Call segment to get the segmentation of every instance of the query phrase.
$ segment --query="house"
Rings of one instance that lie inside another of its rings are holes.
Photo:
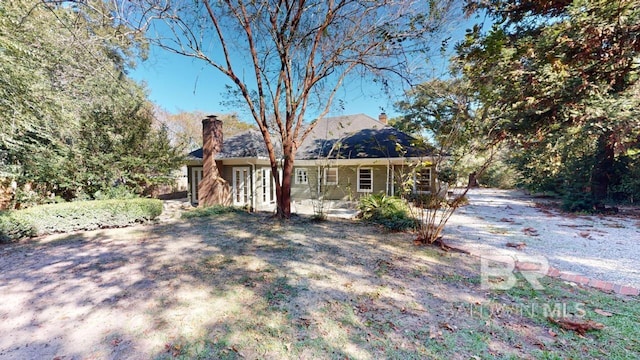
[[[433,147],[417,145],[414,138],[388,125],[386,116],[383,112],[377,120],[363,114],[325,118],[320,119],[296,152],[291,190],[292,200],[297,201],[322,198],[326,200],[353,201],[366,194],[375,193],[400,194],[408,172],[412,191],[416,193],[427,193],[432,191],[436,186],[433,168]],[[260,131],[248,130],[222,141],[221,121],[211,116],[203,120],[204,147],[188,154],[187,162],[189,190],[193,205],[218,203],[240,206],[250,206],[257,209],[267,208],[275,203],[275,189],[267,150]],[[209,198],[213,192],[218,194],[216,199]],[[280,146],[275,143],[274,148],[281,152]]]

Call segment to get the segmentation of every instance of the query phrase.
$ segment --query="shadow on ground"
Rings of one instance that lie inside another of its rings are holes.
[[[72,359],[225,358],[362,358],[468,358],[470,349],[481,356],[501,355],[521,357],[538,348],[537,342],[546,341],[544,330],[521,318],[517,329],[468,314],[468,305],[484,303],[476,259],[413,246],[410,235],[381,232],[379,228],[345,220],[314,222],[302,216],[282,225],[266,215],[241,213],[149,226],[104,230],[52,237],[0,247],[0,359],[48,358]],[[509,343],[512,334],[518,334],[521,343],[516,348]]]

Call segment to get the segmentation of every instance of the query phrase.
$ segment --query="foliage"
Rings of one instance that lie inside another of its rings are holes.
[[[480,10],[496,22],[487,32],[479,25],[468,31],[466,38],[457,48],[457,63],[483,107],[487,110],[497,131],[508,137],[517,169],[528,187],[536,191],[553,190],[570,198],[580,198],[582,192],[589,192],[595,207],[601,209],[608,193],[616,182],[616,168],[620,168],[621,157],[640,146],[640,104],[637,60],[640,55],[639,35],[640,9],[635,1],[627,0],[615,2],[600,0],[551,1],[543,2],[526,0],[516,1],[468,2],[468,11]]]
[[[513,189],[517,186],[520,176],[517,170],[510,164],[502,160],[498,160],[490,165],[486,170],[478,179],[479,183],[483,186],[502,189]]]
[[[443,167],[437,171],[437,180],[445,184],[452,185],[456,183],[458,176],[457,172],[450,166],[445,166]]]
[[[402,199],[395,197],[388,196],[384,194],[370,194],[360,198],[358,206],[359,214],[357,216],[363,220],[379,224],[392,231],[404,231],[416,228],[416,220],[411,215],[408,207]]]
[[[168,112],[156,106],[154,111],[157,122],[167,127],[173,145],[178,146],[184,145],[188,151],[193,151],[203,146],[202,125],[201,121],[209,115],[200,111],[196,111],[188,112],[184,111],[174,114]],[[255,128],[255,126],[241,120],[237,113],[229,114],[218,114],[217,118],[223,122],[223,136],[225,139],[244,131]]]
[[[128,199],[137,198],[136,194],[132,193],[128,187],[122,185],[118,185],[113,187],[102,190],[98,190],[97,192],[93,194],[93,198],[96,200],[123,199]]]
[[[389,87],[394,77],[409,81],[413,79],[410,53],[427,52],[433,35],[442,29],[451,12],[453,1],[383,0],[368,1],[350,0],[275,1],[263,0],[247,2],[217,1],[173,1],[170,6],[160,6],[148,1],[113,0],[120,21],[138,27],[148,35],[153,43],[172,52],[202,60],[229,80],[230,103],[236,108],[243,108],[255,121],[267,146],[275,184],[278,218],[290,217],[291,181],[296,151],[299,145],[313,129],[315,122],[308,119],[307,110],[313,108],[319,119],[328,113],[338,90],[353,77],[361,81],[363,76],[375,80],[384,87]],[[282,165],[276,157],[275,145],[282,146]],[[282,178],[277,171],[279,164],[282,168]]]
[[[402,130],[417,136],[423,136],[434,140],[437,146],[453,150],[462,150],[475,135],[472,126],[472,120],[476,117],[477,109],[474,109],[472,94],[469,90],[469,85],[462,78],[452,78],[447,80],[436,79],[417,85],[407,93],[407,100],[399,101],[396,106],[403,116],[393,119],[392,125]]]
[[[60,196],[67,200],[91,197],[94,193],[107,191],[115,184],[123,184],[138,194],[149,185],[170,181],[167,174],[179,164],[181,151],[169,145],[166,129],[152,127],[153,116],[144,88],[126,77],[126,69],[133,65],[131,59],[145,54],[146,44],[140,37],[113,19],[102,16],[109,11],[105,2],[93,0],[82,5],[45,2],[33,0],[18,0],[0,3],[0,117],[7,120],[0,123],[0,174],[16,181],[19,189],[29,188],[30,201],[45,202],[52,196]]]
[[[25,217],[19,215],[19,212],[15,211],[0,211],[0,243],[9,242],[28,237],[36,236],[36,230],[30,220]]]
[[[194,218],[207,217],[224,214],[246,212],[246,211],[240,208],[232,206],[214,205],[214,206],[198,208],[188,211],[182,213],[181,217],[185,219],[190,219]]]
[[[4,212],[0,213],[0,240],[5,242],[18,240],[25,237],[62,232],[124,226],[154,219],[162,213],[162,201],[154,199],[135,198],[137,199],[118,200],[84,201],[42,205],[20,210]]]
[[[611,191],[612,200],[617,201],[624,201],[633,203],[640,199],[640,156],[636,153],[629,153],[620,158],[618,162],[620,167],[617,172],[619,176],[619,181],[612,186]]]
[[[426,244],[440,243],[441,234],[446,224],[457,208],[465,203],[469,187],[455,187],[460,174],[475,172],[480,177],[492,162],[503,137],[494,131],[489,114],[484,107],[480,107],[475,103],[473,91],[466,80],[455,76],[447,80],[434,80],[423,83],[408,92],[408,99],[397,104],[398,109],[402,112],[403,116],[394,122],[402,128],[413,129],[413,135],[425,141],[434,140],[438,150],[430,163],[438,171],[436,179],[429,193],[413,193],[413,177],[420,167],[408,168],[407,172],[400,175],[403,179],[403,195],[417,206],[411,207],[412,215],[418,219],[417,241]]]

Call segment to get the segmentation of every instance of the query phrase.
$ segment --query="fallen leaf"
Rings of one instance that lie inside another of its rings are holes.
[[[529,227],[527,227],[522,230],[525,235],[532,236],[537,236],[539,235],[537,231],[533,228]]]
[[[502,218],[498,221],[503,222],[513,223],[514,221],[513,219],[503,218]]]
[[[604,325],[590,320],[584,321],[575,321],[568,319],[561,318],[556,320],[551,317],[547,317],[549,321],[558,325],[566,330],[574,331],[580,335],[584,335],[587,331],[596,330],[602,330],[604,327]]]
[[[551,329],[549,329],[548,332],[550,336],[554,337],[558,336],[556,335],[558,334]]]
[[[599,309],[595,309],[594,312],[603,316],[609,317],[613,316],[613,314],[609,312]]]
[[[579,232],[579,235],[584,238],[585,238],[589,237],[590,233],[588,232]]]
[[[522,242],[521,243],[517,243],[507,242],[506,245],[508,247],[517,248],[515,249],[521,250],[525,248],[526,247],[526,243]]]
[[[455,330],[455,327],[451,326],[449,323],[445,322],[439,324],[441,328],[448,330],[452,332],[456,331]]]

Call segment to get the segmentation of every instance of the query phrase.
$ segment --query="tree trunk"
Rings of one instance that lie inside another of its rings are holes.
[[[280,219],[289,219],[291,215],[291,181],[294,163],[289,157],[285,157],[283,165],[283,171],[282,175],[280,191],[276,191],[277,203],[277,211],[276,216]]]
[[[474,170],[474,172],[470,173],[468,178],[468,188],[475,188],[479,187],[479,184],[477,180],[477,174]]]
[[[613,134],[606,133],[601,135],[598,141],[598,149],[596,155],[596,163],[592,170],[591,183],[591,194],[594,202],[595,210],[601,211],[604,210],[604,201],[607,196],[611,177],[613,170],[615,159],[615,142]]]

